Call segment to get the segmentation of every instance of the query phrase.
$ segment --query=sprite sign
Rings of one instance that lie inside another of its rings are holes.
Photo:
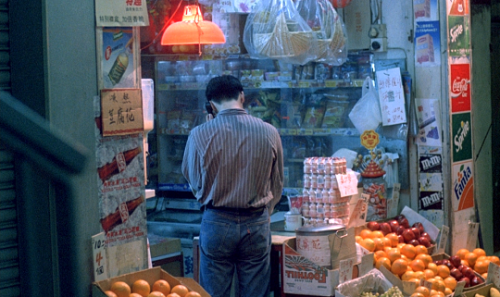
[[[472,159],[472,148],[471,125],[471,115],[469,111],[465,113],[455,114],[452,115],[452,148],[453,162],[462,161]]]

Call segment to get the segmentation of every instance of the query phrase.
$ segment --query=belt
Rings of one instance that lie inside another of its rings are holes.
[[[259,213],[264,211],[266,207],[261,207],[257,208],[253,207],[247,208],[239,208],[219,207],[215,207],[211,202],[208,204],[203,206],[203,209],[210,209],[220,211],[230,212],[249,213]]]

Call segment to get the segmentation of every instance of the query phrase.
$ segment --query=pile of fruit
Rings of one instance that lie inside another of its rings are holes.
[[[467,249],[463,248],[463,249],[458,250],[456,254],[450,257],[450,262],[465,276],[469,275],[468,271],[471,270],[479,274],[485,279],[487,278],[487,274],[489,263],[492,262],[500,266],[500,261],[499,257],[495,256],[487,256],[485,251],[481,248],[477,248],[471,251]],[[476,281],[470,278],[470,285],[472,286]]]
[[[381,294],[368,291],[362,292],[360,295],[360,297],[403,297],[403,293],[401,291],[397,286],[393,286],[385,292]]]
[[[381,231],[385,235],[392,233],[396,234],[400,243],[404,243],[411,244],[415,246],[420,245],[424,245],[425,247],[429,247],[432,245],[432,241],[429,235],[425,230],[421,222],[415,222],[411,227],[408,220],[403,214],[399,214],[397,217],[386,222],[380,222],[373,221],[367,223],[367,228],[372,231]]]
[[[176,285],[171,288],[170,284],[166,280],[160,279],[154,282],[152,286],[144,279],[138,279],[131,285],[123,281],[117,281],[112,284],[109,290],[105,290],[105,294],[109,297],[202,297],[199,293],[194,291],[190,291],[185,285]]]
[[[499,290],[493,287],[491,287],[489,291],[490,293],[490,297],[500,297],[500,293]],[[474,297],[486,297],[480,294],[476,293]]]

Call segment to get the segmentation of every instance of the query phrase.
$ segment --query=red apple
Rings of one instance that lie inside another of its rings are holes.
[[[412,245],[415,246],[416,246],[420,244],[418,240],[416,239],[412,239],[414,240],[411,240],[407,243]]]
[[[402,235],[403,233],[406,229],[405,227],[401,226],[399,226],[396,231],[397,236],[398,235]]]
[[[443,260],[437,260],[433,262],[437,265],[438,265],[438,266],[443,264]]]
[[[406,243],[407,243],[412,240],[415,239],[415,235],[411,229],[405,229],[402,234],[404,238]]]
[[[431,237],[430,236],[427,232],[424,232],[420,234],[422,235],[420,236],[428,238],[429,240],[430,241],[431,241]]]
[[[367,227],[372,231],[380,230],[380,226],[378,222],[374,221],[370,221],[372,222],[368,222]]]
[[[396,216],[395,219],[396,220],[399,222],[401,219],[406,218],[403,214],[400,214]]]
[[[465,277],[463,277],[458,281],[461,282],[459,281],[464,281],[465,283],[465,288],[471,287],[470,286],[470,280],[469,278],[464,276]]]
[[[420,233],[421,234],[425,232],[423,224],[420,222],[416,222],[411,226],[414,227],[415,227],[419,229]]]
[[[418,240],[420,244],[425,246],[426,247],[430,247],[431,245],[431,243],[429,239],[425,237],[421,236],[418,239]]]
[[[400,234],[401,235],[397,235],[398,237],[399,244],[400,243],[405,243],[404,237]]]
[[[420,235],[421,233],[419,228],[415,227],[411,227],[412,232],[414,233],[416,238],[420,237]]]
[[[462,271],[461,271],[465,278],[466,277],[470,279],[475,276],[475,273],[473,269],[469,267],[464,267]]]
[[[392,232],[396,232],[396,231],[399,226],[399,224],[397,220],[390,220],[389,223],[391,227],[392,231]]]
[[[393,232],[391,227],[389,223],[385,222],[384,222],[380,224],[380,230],[384,235],[384,236],[392,232]]]
[[[465,266],[466,265],[460,264],[457,268],[461,273],[462,271]]]
[[[450,257],[449,260],[453,266],[458,268],[461,264],[461,260],[459,256],[455,255],[454,255]]]
[[[406,228],[410,228],[408,220],[406,218],[402,218],[399,222],[400,226],[402,226]]]
[[[483,283],[483,281],[477,276],[475,276],[470,279],[470,284],[471,286],[475,286]]]
[[[452,264],[448,259],[444,259],[443,261],[443,265],[447,266],[450,270],[453,268],[455,268]]]
[[[450,271],[450,275],[456,279],[457,281],[461,279],[463,276],[463,275],[458,268],[452,268]]]

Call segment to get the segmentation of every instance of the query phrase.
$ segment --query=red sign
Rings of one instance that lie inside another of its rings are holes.
[[[470,111],[471,109],[470,72],[470,64],[451,64],[450,67],[450,96],[452,112],[461,112]]]

